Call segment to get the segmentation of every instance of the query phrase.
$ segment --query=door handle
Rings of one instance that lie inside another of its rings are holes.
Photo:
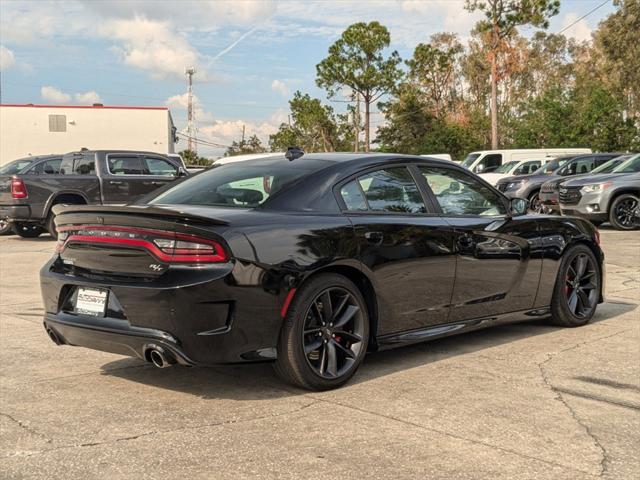
[[[124,183],[121,181],[110,181],[109,183],[112,185],[121,185]]]
[[[383,233],[378,231],[372,231],[370,232],[366,232],[364,235],[365,239],[370,243],[376,245],[380,245],[383,241],[383,237],[384,239]]]

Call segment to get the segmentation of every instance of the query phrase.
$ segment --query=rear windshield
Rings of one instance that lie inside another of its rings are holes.
[[[331,164],[330,162],[302,158],[291,162],[285,159],[276,159],[274,157],[224,164],[210,169],[178,184],[154,198],[148,203],[155,204],[174,204],[216,206],[247,208],[256,207],[263,204],[271,196],[288,185]]]
[[[31,159],[20,159],[9,163],[1,167],[0,168],[0,175],[12,175],[17,173],[25,168],[31,164],[35,160]]]

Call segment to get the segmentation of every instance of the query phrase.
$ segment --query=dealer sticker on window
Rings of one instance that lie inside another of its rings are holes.
[[[76,312],[80,314],[96,316],[100,316],[104,314],[107,298],[107,291],[105,290],[90,289],[84,288],[79,288],[78,290],[76,302]]]

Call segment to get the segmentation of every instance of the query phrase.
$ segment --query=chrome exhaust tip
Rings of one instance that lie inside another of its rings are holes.
[[[164,349],[158,346],[152,345],[154,346],[149,346],[145,349],[144,354],[145,359],[156,367],[159,368],[166,368],[176,363],[175,358],[171,355],[167,353]]]

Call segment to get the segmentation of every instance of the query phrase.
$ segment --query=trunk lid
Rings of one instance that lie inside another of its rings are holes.
[[[228,226],[228,221],[212,216],[201,207],[144,205],[126,206],[77,205],[69,206],[56,205],[54,210],[59,238],[57,249],[60,259],[57,266],[67,274],[92,278],[119,278],[123,280],[153,280],[164,274],[172,264],[197,265],[226,262],[230,256],[220,233]]]

